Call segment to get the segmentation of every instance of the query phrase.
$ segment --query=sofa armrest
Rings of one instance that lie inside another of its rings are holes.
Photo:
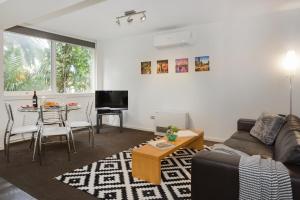
[[[244,119],[242,118],[238,120],[237,123],[237,130],[239,131],[243,131],[250,132],[250,131],[255,124],[256,120],[250,119]]]
[[[201,151],[192,158],[191,191],[192,189],[192,200],[205,199],[230,199],[232,200],[239,199],[239,171],[238,169],[240,157],[216,152],[208,151]]]

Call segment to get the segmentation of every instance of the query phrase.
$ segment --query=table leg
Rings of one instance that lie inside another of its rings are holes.
[[[134,152],[132,154],[132,176],[136,178],[150,182],[154,184],[159,185],[161,181],[161,160],[153,158],[148,157],[143,155],[138,154]]]
[[[99,120],[99,115],[97,112],[96,119],[96,133],[99,134],[99,122],[100,118]]]
[[[120,124],[120,132],[122,132],[123,126],[123,114],[121,110],[119,114]]]
[[[99,128],[101,129],[103,125],[103,115],[100,115],[100,127]]]

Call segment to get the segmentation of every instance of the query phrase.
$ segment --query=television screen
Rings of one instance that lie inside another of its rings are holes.
[[[102,91],[96,91],[95,94],[95,107],[98,108],[128,108],[128,91],[104,91],[100,90]]]

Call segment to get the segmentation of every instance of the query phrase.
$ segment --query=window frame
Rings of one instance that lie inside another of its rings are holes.
[[[62,96],[66,95],[83,96],[88,96],[93,93],[94,93],[96,82],[96,69],[96,50],[97,52],[96,46],[97,46],[96,42],[92,42],[71,38],[71,39],[76,40],[77,40],[82,43],[83,42],[87,42],[87,45],[82,45],[78,43],[74,43],[66,42],[71,40],[70,39],[70,37],[57,35],[58,34],[49,33],[49,34],[62,37],[58,39],[65,38],[69,39],[70,40],[65,41],[61,40],[56,40],[45,37],[40,37],[34,34],[24,34],[17,31],[10,31],[9,29],[5,31],[2,33],[4,34],[7,32],[20,35],[23,36],[27,36],[39,38],[49,40],[50,42],[50,60],[51,72],[50,87],[50,91],[44,90],[37,91],[39,95],[52,96]],[[60,93],[57,92],[56,81],[56,77],[57,73],[56,68],[56,44],[57,42],[68,43],[66,44],[77,45],[86,48],[92,49],[90,72],[90,89],[86,91],[82,92],[78,92],[70,93],[66,92]],[[4,96],[8,96],[7,97],[11,96],[13,97],[20,96],[21,98],[27,96],[32,96],[33,92],[33,90],[29,91],[7,91],[3,88],[4,92]],[[47,33],[45,32],[36,30],[23,27],[23,28],[40,32]],[[94,47],[91,47],[91,44],[94,44]],[[3,57],[4,55],[4,47],[3,49]],[[5,79],[3,76],[3,84]],[[3,71],[5,71],[5,64],[4,67]],[[4,41],[3,43],[3,48],[4,46]]]

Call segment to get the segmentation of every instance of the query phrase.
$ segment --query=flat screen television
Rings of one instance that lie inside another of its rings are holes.
[[[128,109],[128,91],[110,91],[98,90],[100,91],[95,91],[95,107],[98,108],[112,108],[110,109],[117,108]]]

